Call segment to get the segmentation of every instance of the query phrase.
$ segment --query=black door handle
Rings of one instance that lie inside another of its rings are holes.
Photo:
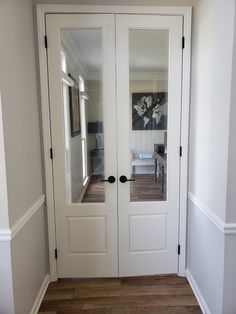
[[[134,181],[136,180],[132,178],[128,179],[127,178],[125,175],[122,175],[122,177],[121,175],[119,179],[121,183],[124,183],[128,181]]]
[[[108,179],[102,179],[99,181],[106,181],[104,182],[114,183],[116,180],[114,176],[109,176]]]

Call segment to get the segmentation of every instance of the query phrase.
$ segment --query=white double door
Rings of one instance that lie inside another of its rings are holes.
[[[177,16],[90,14],[51,14],[46,16],[46,26],[48,41],[48,64],[51,130],[53,153],[53,166],[57,246],[58,254],[58,277],[105,277],[173,273],[178,271],[179,184],[179,164],[181,95],[182,41],[182,18]],[[111,176],[115,177],[115,182],[101,181]],[[121,175],[136,180],[122,182]]]

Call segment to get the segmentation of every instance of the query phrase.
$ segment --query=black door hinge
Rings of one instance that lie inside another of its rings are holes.
[[[185,47],[185,37],[183,35],[182,40],[182,49],[186,48]]]
[[[44,43],[46,50],[48,47],[48,40],[46,34],[44,37]]]
[[[180,146],[179,154],[181,158],[182,156],[182,146]]]
[[[56,261],[58,257],[58,253],[56,248],[55,250],[55,257]]]
[[[180,249],[181,251],[180,245],[178,245],[178,255],[180,255]]]
[[[50,159],[53,159],[53,150],[54,149],[50,148]]]

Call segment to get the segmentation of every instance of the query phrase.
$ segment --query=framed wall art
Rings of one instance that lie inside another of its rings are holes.
[[[159,92],[155,93],[149,92],[144,93],[132,93],[132,130],[167,130],[167,115],[168,111],[167,98],[167,92]]]
[[[77,80],[69,73],[68,76],[74,81],[74,85],[73,86],[69,86],[69,98],[70,116],[71,136],[74,137],[77,135],[79,135],[81,132],[80,113],[80,99],[79,88]]]

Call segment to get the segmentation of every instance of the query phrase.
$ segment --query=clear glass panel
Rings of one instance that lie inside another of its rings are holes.
[[[98,29],[66,29],[61,31],[61,57],[62,71],[67,73],[62,74],[64,113],[65,147],[65,160],[68,202],[75,203],[84,203],[105,202],[105,191],[104,182],[100,180],[104,178],[104,151],[103,128],[102,82],[102,31]],[[73,86],[69,86],[72,82]]]
[[[169,36],[168,31],[151,29],[146,30],[138,29],[131,29],[129,32],[129,66],[130,88],[130,143],[131,176],[136,180],[131,182],[130,199],[133,202],[158,201],[162,201],[166,200],[167,194],[166,188],[167,168],[167,134],[168,130],[167,126],[168,104],[168,64]]]

